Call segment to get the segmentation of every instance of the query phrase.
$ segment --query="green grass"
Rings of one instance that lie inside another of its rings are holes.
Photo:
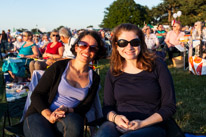
[[[173,78],[175,88],[177,104],[177,111],[174,117],[176,121],[181,128],[184,132],[201,133],[206,133],[206,88],[205,84],[206,80],[206,76],[196,76],[192,74],[188,71],[184,71],[183,69],[169,68]],[[106,74],[109,68],[109,60],[105,59],[99,61],[100,69],[101,85],[100,96],[101,102],[103,98],[104,81]],[[0,104],[5,103],[5,97],[3,84],[2,80],[3,78],[2,73],[0,73]],[[1,117],[0,127],[0,132],[2,128],[2,121],[3,119]],[[12,119],[12,123],[16,124],[14,123],[18,120],[16,119]],[[5,108],[0,107],[0,112],[2,112]],[[2,63],[0,63],[1,67]],[[1,136],[1,132],[0,133],[0,137]]]

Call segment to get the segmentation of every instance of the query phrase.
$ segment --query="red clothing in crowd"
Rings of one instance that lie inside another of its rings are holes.
[[[60,42],[56,42],[58,43],[53,47],[51,49],[52,42],[50,42],[47,46],[45,53],[55,54],[59,54],[58,49],[64,45]],[[44,59],[48,59],[48,57],[44,57]]]

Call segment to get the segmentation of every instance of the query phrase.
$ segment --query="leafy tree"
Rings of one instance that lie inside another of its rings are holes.
[[[163,23],[167,22],[168,11],[166,7],[163,3],[161,3],[155,7],[152,7],[152,9],[148,11],[150,12],[148,13],[151,19],[151,20],[154,24]]]
[[[101,24],[100,23],[100,27],[105,28],[113,28],[118,25],[122,23],[130,23],[138,25],[143,25],[145,21],[149,21],[150,20],[147,15],[147,8],[138,4],[135,3],[134,0],[116,0],[107,8],[106,9],[104,12],[105,13],[104,18]]]
[[[175,11],[178,10],[180,6],[179,1],[181,0],[164,0],[163,5],[164,5],[168,12],[168,23],[170,23],[171,22],[173,17],[172,18],[173,13],[177,12]]]
[[[86,27],[88,28],[93,28],[93,25],[89,25],[89,26]]]
[[[22,29],[17,29],[18,32],[23,32],[28,30],[29,29],[20,28]]]
[[[181,21],[183,25],[193,25],[194,22],[198,21],[202,21],[206,20],[206,4],[205,0],[181,0],[180,3],[181,4],[180,9],[182,12],[182,16],[180,17],[180,21]]]
[[[43,34],[42,33],[39,29],[35,28],[31,29],[31,32],[34,34],[41,34],[39,33]]]
[[[171,16],[179,10],[182,11],[182,14],[178,20],[180,19],[182,25],[193,25],[194,22],[198,21],[202,21],[206,20],[206,4],[205,0],[164,0],[164,1],[155,7],[152,8],[149,12],[149,16],[151,17],[151,21],[155,22],[156,23],[171,23],[173,16]],[[166,19],[167,17],[167,21]]]

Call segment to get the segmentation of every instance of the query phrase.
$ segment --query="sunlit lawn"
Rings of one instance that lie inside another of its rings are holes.
[[[178,124],[182,129],[184,132],[201,133],[206,133],[206,88],[205,84],[206,80],[206,76],[196,76],[189,73],[189,71],[184,71],[183,69],[169,68],[171,73],[173,77],[175,88],[177,103],[177,111],[174,117]],[[100,98],[102,102],[103,95],[104,81],[107,70],[108,72],[109,64],[109,60],[105,59],[99,61],[100,68],[101,84],[102,88],[100,92]],[[5,101],[5,95],[4,93],[2,80],[3,78],[2,73],[0,73],[0,100],[1,106]],[[1,135],[3,118],[1,118],[0,127],[0,137]],[[5,105],[0,107],[0,115],[5,109]],[[12,119],[13,124],[17,123],[16,122],[16,119]]]

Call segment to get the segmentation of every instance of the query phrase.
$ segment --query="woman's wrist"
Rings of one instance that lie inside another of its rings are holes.
[[[74,112],[73,108],[67,108],[67,113],[71,113]]]
[[[115,123],[115,119],[117,116],[117,114],[114,114],[113,117],[112,122]]]

